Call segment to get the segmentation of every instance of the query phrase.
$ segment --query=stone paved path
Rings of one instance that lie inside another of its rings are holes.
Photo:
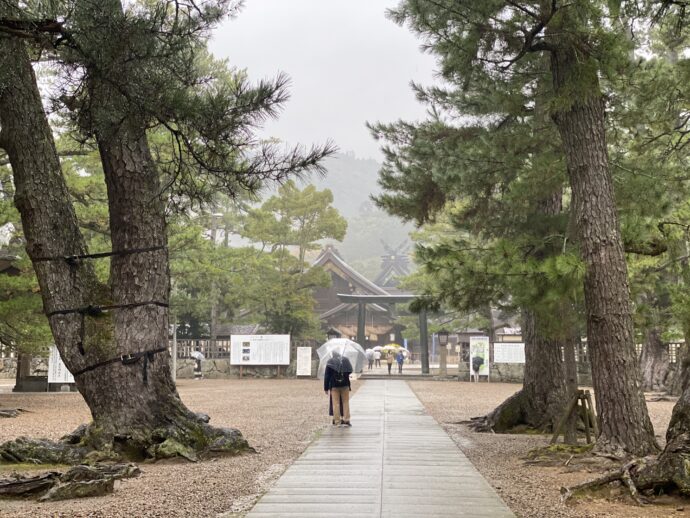
[[[462,517],[501,518],[514,516],[491,487],[433,418],[426,413],[421,403],[404,381],[371,380],[363,383],[351,402],[353,428],[329,428],[316,440],[259,501],[249,514],[248,518],[345,517]]]

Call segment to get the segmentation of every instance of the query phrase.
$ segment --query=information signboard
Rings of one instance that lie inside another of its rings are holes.
[[[307,376],[311,377],[312,373],[312,347],[297,347],[296,370],[296,376]]]
[[[512,342],[494,342],[494,362],[498,363],[521,364],[525,364],[525,358],[524,343]]]
[[[290,361],[290,335],[231,335],[231,365],[289,365]]]
[[[52,345],[50,349],[48,367],[48,383],[74,383],[75,381],[72,375],[66,367],[61,358],[58,350],[56,346]]]
[[[489,376],[489,362],[490,358],[489,347],[489,336],[470,336],[470,373],[474,376]]]

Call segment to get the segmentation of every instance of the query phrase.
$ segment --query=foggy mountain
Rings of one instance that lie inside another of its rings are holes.
[[[372,159],[358,159],[353,152],[337,154],[325,161],[324,165],[329,173],[323,178],[311,177],[311,182],[320,190],[328,188],[333,192],[335,206],[348,222],[347,234],[343,242],[334,244],[344,259],[364,275],[372,279],[379,273],[381,264],[381,255],[388,253],[386,246],[390,249],[398,249],[407,241],[410,248],[409,232],[413,229],[413,225],[403,223],[400,219],[391,216],[376,207],[369,197],[373,194],[377,194],[381,190],[377,183],[378,171],[382,164]]]

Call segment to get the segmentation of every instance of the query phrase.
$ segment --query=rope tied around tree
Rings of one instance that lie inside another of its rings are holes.
[[[83,357],[86,353],[84,348],[85,332],[85,318],[89,317],[97,319],[106,316],[110,310],[128,309],[152,305],[168,309],[169,304],[161,301],[152,300],[139,302],[103,305],[90,304],[82,307],[62,309],[46,312],[48,318],[59,315],[79,314],[81,318],[80,331],[80,337],[77,347]],[[156,349],[125,354],[88,366],[73,373],[75,377],[99,368],[119,361],[124,365],[131,365],[137,363],[143,357],[143,384],[148,387],[148,365],[154,361],[155,354],[167,351],[167,347],[161,347]],[[75,266],[83,259],[96,259],[150,252],[167,249],[164,244],[150,247],[97,253],[62,256],[52,256],[33,258],[33,262],[64,261],[70,266]]]
[[[75,313],[81,315],[80,330],[80,336],[77,345],[78,350],[83,357],[87,354],[84,348],[85,334],[85,318],[89,317],[97,319],[106,315],[110,309],[127,309],[149,305],[167,308],[169,304],[158,301],[147,301],[144,302],[97,306],[99,305],[89,305],[81,308],[77,308],[53,311],[47,314],[48,317]],[[119,361],[124,365],[137,363],[140,358],[144,357],[143,372],[143,384],[148,387],[148,363],[154,361],[153,355],[167,350],[167,346],[153,350],[126,354],[103,361],[82,369],[73,373],[75,377],[100,367]]]
[[[148,386],[148,364],[154,362],[155,354],[168,351],[168,347],[160,347],[160,348],[121,355],[107,360],[102,361],[74,372],[73,375],[76,377],[96,369],[119,361],[124,365],[132,365],[137,363],[142,358],[144,359],[143,366],[143,380],[144,386]]]
[[[83,357],[86,353],[84,348],[85,332],[85,317],[99,318],[107,315],[108,311],[114,309],[126,309],[150,305],[167,308],[169,304],[159,301],[147,301],[143,302],[108,305],[95,305],[91,304],[86,307],[57,310],[46,313],[47,317],[51,318],[52,316],[78,313],[81,317],[80,328],[80,338],[77,344],[78,350]]]
[[[76,266],[81,260],[88,259],[98,259],[116,256],[120,256],[129,255],[167,249],[167,245],[159,245],[150,247],[120,250],[90,254],[83,254],[59,256],[50,256],[34,258],[31,261],[36,262],[64,261],[71,266]]]
[[[161,301],[145,301],[143,302],[108,305],[95,305],[91,304],[84,307],[57,310],[46,313],[47,317],[49,318],[56,315],[63,315],[77,313],[83,317],[87,316],[95,318],[106,316],[109,310],[118,309],[127,309],[149,305],[153,305],[166,308],[169,307],[169,304]]]

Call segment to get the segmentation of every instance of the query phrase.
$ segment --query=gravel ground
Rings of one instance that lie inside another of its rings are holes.
[[[256,499],[306,448],[321,428],[328,424],[327,402],[318,380],[246,380],[181,380],[178,388],[183,401],[195,411],[208,413],[212,417],[211,424],[239,428],[258,453],[217,459],[201,463],[173,462],[140,465],[143,473],[140,477],[118,483],[115,493],[110,496],[44,504],[19,501],[0,501],[0,517],[139,517],[216,516],[222,513],[226,516],[240,516],[251,507]],[[89,411],[79,394],[0,394],[0,407],[21,407],[31,411],[13,419],[1,419],[0,424],[0,442],[24,435],[56,439],[89,420]]]
[[[469,430],[465,425],[455,424],[459,421],[486,414],[519,389],[520,385],[495,383],[435,382],[413,381],[410,385],[421,401],[500,495],[518,517],[551,518],[594,518],[605,517],[628,518],[653,518],[690,516],[690,506],[671,502],[665,505],[641,508],[630,505],[602,500],[589,500],[566,506],[560,502],[560,486],[567,486],[590,479],[594,475],[584,472],[568,473],[560,468],[549,468],[527,465],[521,459],[530,449],[548,445],[550,437],[543,436],[476,433]],[[648,402],[649,411],[657,436],[663,436],[670,418],[674,402]]]
[[[180,396],[191,409],[210,414],[214,425],[238,427],[259,453],[192,464],[178,462],[142,464],[143,476],[119,483],[114,494],[104,497],[45,504],[0,500],[0,517],[112,517],[241,516],[302,452],[329,420],[325,413],[327,402],[321,391],[319,381],[307,380],[182,380],[179,385]],[[521,459],[530,449],[548,444],[548,436],[478,434],[455,422],[486,413],[520,388],[518,384],[484,384],[414,381],[410,385],[432,415],[437,419],[479,470],[496,489],[518,517],[567,518],[617,517],[621,518],[690,516],[690,505],[680,512],[677,504],[642,509],[627,505],[600,500],[581,502],[568,507],[560,503],[559,488],[585,480],[593,475],[585,473],[567,473],[560,469],[525,465]],[[24,435],[56,439],[90,419],[88,410],[79,394],[0,394],[0,407],[21,407],[31,411],[17,418],[0,420],[0,442]],[[649,402],[649,412],[658,435],[663,436],[674,402]]]

